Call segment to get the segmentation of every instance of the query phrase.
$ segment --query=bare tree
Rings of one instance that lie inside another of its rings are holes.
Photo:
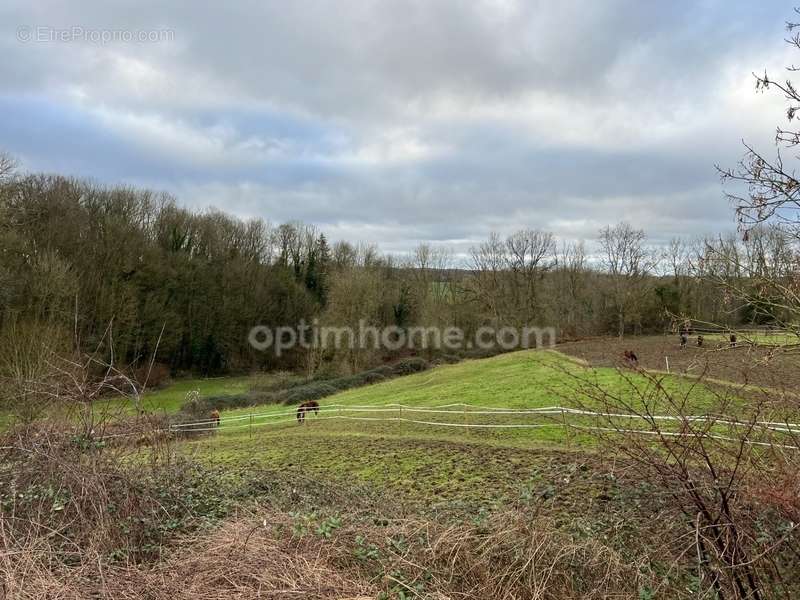
[[[668,262],[668,267],[672,276],[676,279],[689,275],[689,250],[685,239],[676,237],[671,239],[664,250],[664,257]]]
[[[793,165],[785,162],[780,149],[792,150],[800,144],[800,130],[789,127],[777,126],[775,141],[778,148],[775,158],[771,159],[758,152],[750,145],[745,143],[746,153],[736,169],[719,169],[724,182],[740,185],[739,189],[727,194],[736,207],[738,222],[745,238],[753,226],[768,221],[782,226],[796,238],[800,238],[800,182],[796,177]],[[772,79],[765,70],[763,75],[754,74],[757,90],[765,91],[777,88],[787,100],[786,117],[790,124],[794,122],[800,109],[800,94],[790,77],[782,81]],[[791,34],[787,42],[792,46],[800,50],[800,23],[787,22],[787,28]],[[791,73],[799,69],[793,65],[786,68]]]
[[[531,229],[524,229],[514,233],[503,240],[497,233],[491,233],[487,241],[472,250],[472,264],[474,272],[472,283],[478,301],[485,307],[496,322],[525,324],[532,323],[540,314],[539,289],[545,275],[555,265],[555,243],[552,233]]]
[[[655,261],[645,243],[646,236],[643,230],[634,228],[628,223],[622,222],[612,227],[608,226],[600,230],[600,242],[603,252],[603,266],[610,277],[611,285],[611,296],[618,322],[618,334],[621,339],[624,335],[625,328],[631,314],[635,312],[637,303],[642,300],[644,283],[655,267]]]
[[[472,282],[472,289],[479,302],[488,309],[491,316],[496,322],[500,320],[503,309],[501,304],[505,261],[505,250],[504,245],[499,235],[493,232],[486,241],[471,249],[471,259],[474,276]]]
[[[568,336],[580,335],[587,327],[592,305],[592,295],[590,291],[590,278],[592,274],[587,263],[585,248],[583,242],[563,243],[556,255],[551,281],[552,285],[548,298],[551,304],[550,311],[554,315],[560,331]]]
[[[449,269],[452,262],[452,252],[446,247],[422,243],[415,248],[408,264],[415,305],[420,319],[426,324],[443,323],[449,306],[452,300],[452,288],[449,276]]]
[[[16,170],[18,166],[18,162],[9,154],[5,152],[0,152],[0,182],[10,177]]]
[[[527,324],[534,321],[538,312],[538,289],[544,276],[554,265],[555,244],[553,234],[545,231],[530,229],[525,229],[516,232],[507,238],[506,243],[507,256],[506,261],[512,279],[510,289],[516,313],[522,324]]]
[[[741,303],[755,308],[760,316],[797,331],[797,324],[800,319],[800,279],[797,275],[800,261],[800,181],[796,175],[797,162],[800,157],[794,150],[800,145],[800,130],[794,124],[800,109],[800,93],[790,76],[783,80],[775,80],[765,71],[763,75],[754,74],[757,91],[779,90],[786,98],[786,118],[789,125],[778,125],[775,136],[776,152],[772,159],[745,142],[745,156],[735,168],[718,169],[728,190],[726,194],[736,208],[737,220],[743,243],[741,251],[735,253],[719,245],[708,245],[707,256],[718,266],[726,262],[730,264],[726,278],[717,278],[727,293],[739,299]],[[800,22],[787,22],[789,34],[788,45],[800,50]],[[786,68],[789,73],[795,73],[799,68],[793,65]],[[739,277],[731,277],[731,270]]]
[[[749,229],[746,239],[740,240],[733,235],[706,240],[704,252],[700,262],[703,271],[697,274],[723,291],[722,298],[727,300],[726,310],[729,314],[756,324],[768,323],[789,330],[797,331],[797,322],[800,311],[800,287],[797,277],[798,255],[790,235],[782,228],[763,223]]]
[[[776,130],[775,141],[777,148],[775,158],[768,158],[745,142],[746,153],[737,168],[718,169],[724,182],[736,188],[726,194],[735,206],[739,226],[745,240],[753,227],[761,223],[769,222],[785,230],[796,240],[800,240],[800,182],[795,173],[795,162],[800,156],[795,154],[789,162],[782,154],[782,150],[792,151],[800,145],[800,129],[779,125]],[[776,89],[782,93],[787,101],[786,117],[789,124],[795,123],[800,107],[800,92],[789,77],[782,81],[772,79],[765,70],[763,75],[754,74],[757,91]],[[796,49],[800,49],[800,23],[786,22],[791,37],[786,41]],[[793,65],[786,68],[789,73],[797,72],[800,68]],[[795,9],[796,13],[800,14],[800,9]]]

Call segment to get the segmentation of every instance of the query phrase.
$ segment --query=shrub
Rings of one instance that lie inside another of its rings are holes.
[[[352,375],[350,376],[346,376],[333,379],[326,380],[324,384],[329,386],[337,391],[343,391],[349,389],[358,385],[357,375]]]
[[[383,365],[370,370],[370,372],[374,373],[379,374],[385,377],[391,377],[393,374],[393,369],[392,365]]]
[[[56,554],[68,563],[82,559],[75,549],[90,551],[113,561],[137,562],[143,559],[156,558],[166,540],[176,534],[196,529],[207,519],[217,519],[226,515],[230,506],[225,489],[219,479],[200,466],[182,459],[131,462],[124,447],[113,448],[76,434],[68,428],[45,424],[10,431],[0,441],[0,445],[14,449],[3,453],[0,463],[0,512],[3,516],[4,532],[14,539],[41,539]]]
[[[339,390],[327,383],[312,383],[291,390],[287,395],[284,401],[285,404],[295,404],[318,399],[335,394]]]
[[[461,361],[461,357],[457,355],[453,354],[442,354],[437,360],[444,364],[453,364],[457,363]]]
[[[430,363],[423,358],[415,357],[411,357],[402,360],[392,365],[393,374],[399,376],[411,374],[424,371],[430,368]]]
[[[387,376],[375,370],[371,370],[357,375],[352,378],[356,381],[358,385],[367,385],[381,382],[386,380]]]
[[[493,348],[476,348],[467,350],[463,352],[464,358],[471,359],[478,359],[489,358],[500,354],[506,352],[501,348],[491,347]]]

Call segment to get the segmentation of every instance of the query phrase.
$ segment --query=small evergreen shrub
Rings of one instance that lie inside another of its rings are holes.
[[[393,365],[393,374],[397,376],[402,376],[424,371],[430,368],[430,363],[425,359],[417,357],[412,357],[401,360]]]
[[[289,392],[284,400],[284,404],[297,404],[311,400],[315,400],[335,394],[340,390],[326,383],[312,383],[299,387],[295,388]]]

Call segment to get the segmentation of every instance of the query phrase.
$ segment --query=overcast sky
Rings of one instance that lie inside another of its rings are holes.
[[[793,5],[776,1],[644,1],[428,0],[232,1],[223,3],[89,0],[72,2],[2,0],[0,14],[0,147],[19,158],[25,170],[57,172],[113,183],[124,182],[168,191],[189,208],[217,207],[241,216],[259,216],[274,222],[300,220],[318,225],[330,238],[374,242],[387,252],[402,252],[425,240],[465,250],[493,230],[504,234],[522,227],[547,228],[563,238],[592,240],[601,226],[623,219],[645,229],[653,241],[730,229],[733,221],[714,164],[734,165],[742,153],[741,139],[768,150],[784,109],[779,95],[755,93],[752,72],[767,69],[780,76],[785,65],[800,62],[783,41]],[[157,41],[96,40],[112,30],[157,37]]]

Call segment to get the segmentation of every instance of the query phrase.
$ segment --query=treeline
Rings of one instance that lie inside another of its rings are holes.
[[[105,188],[83,181],[51,176],[29,176],[7,182],[2,189],[0,228],[2,252],[0,266],[3,294],[2,327],[16,329],[19,334],[45,326],[56,330],[61,342],[76,343],[86,351],[111,342],[120,362],[134,363],[149,358],[158,343],[158,359],[174,369],[189,369],[207,373],[250,366],[256,361],[247,343],[247,332],[255,323],[282,324],[313,316],[325,298],[320,293],[327,245],[323,235],[312,239],[306,230],[287,225],[274,232],[263,221],[242,221],[218,212],[197,214],[178,207],[169,196],[128,188]],[[313,263],[315,253],[321,254],[319,275]]]
[[[524,229],[504,239],[495,234],[459,259],[441,247],[422,245],[403,258],[381,255],[375,247],[343,242],[330,244],[322,232],[297,222],[274,226],[262,220],[242,220],[218,211],[193,212],[179,206],[169,195],[127,187],[105,187],[87,181],[49,175],[7,176],[0,186],[0,370],[18,369],[27,361],[34,362],[44,342],[52,349],[98,351],[116,363],[142,368],[158,349],[156,360],[174,372],[184,370],[207,374],[263,368],[356,372],[390,358],[378,351],[356,348],[329,350],[299,348],[280,356],[251,349],[247,334],[254,325],[273,327],[314,322],[357,328],[361,320],[375,327],[420,325],[461,328],[469,339],[482,325],[555,326],[562,338],[664,331],[676,314],[727,324],[759,320],[758,298],[742,299],[730,292],[730,281],[751,281],[753,264],[771,271],[797,256],[776,231],[764,231],[743,242],[735,237],[691,242],[677,240],[665,250],[650,249],[643,233],[623,223],[600,231],[595,254],[588,254],[583,244],[559,243],[550,233]]]

